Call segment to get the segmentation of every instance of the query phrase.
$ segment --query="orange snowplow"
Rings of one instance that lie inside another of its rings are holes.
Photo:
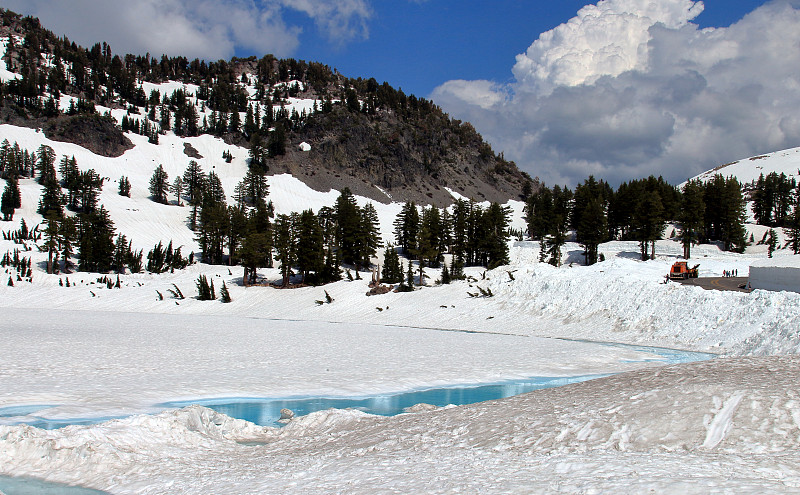
[[[677,280],[693,278],[698,278],[698,270],[699,264],[698,264],[691,268],[688,266],[688,262],[684,261],[676,261],[672,266],[669,274],[669,278],[673,280]]]

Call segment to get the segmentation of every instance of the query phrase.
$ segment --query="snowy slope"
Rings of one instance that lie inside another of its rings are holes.
[[[708,180],[716,174],[721,174],[725,177],[733,176],[737,177],[740,183],[745,184],[757,180],[760,174],[767,175],[772,172],[779,174],[783,173],[790,178],[797,178],[800,173],[800,148],[793,148],[748,158],[723,165],[694,177],[693,179]]]
[[[85,485],[118,493],[376,493],[796,493],[800,488],[800,425],[798,421],[796,379],[800,369],[798,358],[785,358],[721,360],[636,372],[492,402],[386,418],[369,416],[357,411],[321,411],[295,421],[283,429],[263,428],[196,406],[152,416],[138,416],[94,426],[48,431],[27,427],[0,427],[0,470]]]

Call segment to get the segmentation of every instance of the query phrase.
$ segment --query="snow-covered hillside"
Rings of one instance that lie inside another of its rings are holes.
[[[783,173],[790,178],[797,178],[800,173],[800,148],[794,148],[752,157],[725,164],[703,173],[692,179],[708,180],[716,174],[721,174],[725,177],[734,176],[743,184],[749,183],[757,180],[760,174],[767,175],[772,172],[779,174]]]
[[[438,286],[439,271],[427,268],[427,285],[413,292],[366,296],[368,278],[286,290],[241,286],[241,268],[195,264],[171,274],[121,274],[119,288],[110,288],[94,274],[49,275],[43,270],[46,257],[32,241],[0,240],[0,255],[19,249],[34,261],[30,283],[6,267],[0,287],[0,475],[27,476],[94,487],[114,493],[455,492],[783,492],[800,490],[800,405],[796,384],[800,362],[800,293],[721,292],[664,282],[664,277],[683,248],[672,239],[656,242],[656,260],[641,263],[636,242],[612,242],[599,246],[606,261],[584,268],[579,245],[568,243],[562,268],[538,263],[538,242],[510,242],[510,264],[496,269],[467,268],[468,280]],[[148,196],[149,179],[158,164],[173,178],[188,166],[187,144],[202,156],[200,166],[219,175],[229,199],[246,170],[247,150],[210,136],[181,139],[169,132],[152,145],[146,137],[127,133],[135,146],[117,158],[104,158],[75,145],[52,141],[36,130],[2,124],[0,137],[31,151],[45,144],[60,156],[74,156],[81,170],[95,169],[105,181],[99,202],[108,209],[118,231],[146,252],[161,240],[197,252],[194,234],[187,226],[189,207],[154,203]],[[581,384],[473,405],[380,419],[355,410],[317,412],[294,420],[283,429],[257,426],[198,406],[163,411],[165,402],[226,397],[358,396],[540,376],[566,376],[622,373]],[[287,174],[267,178],[277,214],[333,205],[339,191],[316,192]],[[750,263],[766,258],[766,246],[752,246],[741,256],[705,244],[692,249],[702,276],[721,276],[724,270],[746,275]],[[800,151],[791,150],[728,165],[719,171],[747,182],[768,171],[796,173]],[[725,357],[703,363],[665,367],[650,355],[611,343],[659,346],[715,353]],[[0,222],[0,231],[16,229],[23,218],[30,228],[43,220],[35,211],[42,187],[29,178],[20,181],[23,205],[11,222]],[[61,419],[117,417],[122,419],[49,431],[11,423],[35,417]],[[232,303],[196,300],[195,282],[200,274],[230,289]],[[384,241],[393,241],[392,224],[402,205],[375,203]],[[521,202],[510,202],[513,228],[524,229]],[[121,175],[131,180],[131,198],[116,193]],[[278,280],[278,269],[262,269],[264,278]],[[145,89],[175,90],[177,82]],[[310,101],[291,102],[301,112]],[[759,239],[765,228],[748,226]],[[0,64],[0,78],[14,77]],[[177,287],[187,298],[168,296]],[[119,121],[125,111],[108,109]]]

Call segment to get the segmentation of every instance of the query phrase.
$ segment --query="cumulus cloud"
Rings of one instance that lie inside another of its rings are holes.
[[[548,182],[576,184],[591,173],[615,183],[656,173],[676,183],[721,163],[769,151],[800,145],[800,9],[785,1],[774,1],[757,9],[729,28],[700,29],[691,21],[704,9],[702,3],[685,0],[606,0],[580,10],[575,18],[538,38],[513,66],[514,82],[504,86],[482,81],[451,81],[435,89],[431,97],[453,116],[471,120],[490,142],[528,172]]]
[[[231,57],[237,48],[260,53],[272,53],[278,56],[289,56],[297,49],[302,30],[300,26],[287,24],[283,16],[289,10],[306,14],[333,44],[343,44],[369,35],[366,22],[371,16],[368,0],[141,0],[134,1],[118,0],[4,0],[4,6],[16,12],[39,17],[44,25],[59,35],[65,33],[76,42],[88,46],[100,41],[107,41],[117,53],[185,55],[189,58],[219,59]]]

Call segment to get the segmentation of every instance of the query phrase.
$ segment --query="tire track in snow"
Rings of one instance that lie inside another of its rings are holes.
[[[702,447],[706,449],[713,449],[723,440],[732,425],[734,415],[744,395],[743,391],[737,391],[725,402],[723,406],[710,423],[706,437]]]

